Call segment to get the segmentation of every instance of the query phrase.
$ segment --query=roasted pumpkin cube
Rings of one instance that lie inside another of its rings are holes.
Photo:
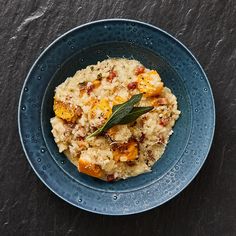
[[[80,172],[88,175],[91,176],[98,178],[101,178],[103,176],[103,172],[100,166],[89,162],[90,161],[85,160],[80,158],[78,162],[78,169]]]
[[[138,143],[136,141],[132,140],[127,143],[119,144],[115,145],[115,147],[113,149],[113,158],[116,162],[121,161],[121,162],[132,161],[136,160],[138,157]]]
[[[112,113],[112,109],[111,108],[108,100],[104,98],[99,101],[93,102],[93,104],[91,110],[91,118],[99,117],[102,116],[105,120],[109,118]]]
[[[163,89],[163,85],[164,85],[160,78],[159,74],[154,70],[152,70],[145,73],[139,74],[138,77],[138,88],[140,92],[144,93],[144,96],[148,97],[155,96],[159,95],[162,91]]]
[[[56,116],[62,119],[73,123],[81,116],[82,112],[82,111],[80,107],[76,107],[70,104],[65,103],[61,101],[54,100],[54,104],[53,108]]]

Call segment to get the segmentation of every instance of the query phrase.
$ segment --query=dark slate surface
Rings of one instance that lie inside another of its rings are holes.
[[[0,147],[0,235],[132,235],[189,235],[236,235],[236,84],[236,0],[213,0],[175,1],[167,0],[157,1],[151,0],[139,1],[118,0],[120,1],[104,0],[73,1],[35,0],[9,1],[0,0],[0,53]],[[212,86],[216,104],[217,119],[216,132],[212,148],[207,160],[199,174],[194,180],[182,193],[166,204],[156,209],[137,215],[122,217],[111,217],[92,214],[71,206],[57,197],[46,188],[35,175],[26,160],[20,144],[17,129],[17,105],[22,84],[29,69],[34,61],[49,43],[63,33],[75,26],[94,20],[113,17],[133,18],[154,24],[172,34],[188,46],[200,61],[208,76]]]

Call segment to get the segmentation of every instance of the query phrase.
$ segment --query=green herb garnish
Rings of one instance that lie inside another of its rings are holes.
[[[102,73],[100,73],[97,75],[97,79],[102,79]]]
[[[88,83],[86,82],[80,82],[79,84],[80,86],[84,86]]]
[[[140,116],[152,110],[153,108],[153,106],[149,106],[145,107],[134,107],[129,114],[128,114],[118,123],[121,124],[127,124],[133,122]]]
[[[141,99],[143,95],[144,94],[137,94],[133,96],[129,100],[121,104],[113,106],[112,110],[112,114],[105,124],[87,137],[86,139],[97,135],[106,131],[112,127],[119,124],[126,124],[130,123],[134,121],[140,116],[152,110],[153,108],[152,106],[144,107],[134,107],[134,105],[138,103]]]

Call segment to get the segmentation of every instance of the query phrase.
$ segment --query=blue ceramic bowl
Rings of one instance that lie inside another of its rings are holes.
[[[61,36],[45,49],[33,65],[25,81],[20,98],[19,109],[19,131],[22,143],[27,159],[38,176],[46,186],[63,199],[75,206],[92,212],[110,215],[124,215],[142,212],[160,205],[172,198],[185,188],[197,174],[206,159],[213,137],[215,122],[215,113],[213,97],[209,83],[206,76],[199,63],[184,45],[167,33],[160,29],[151,25],[131,20],[111,19],[98,21],[83,25],[73,29]],[[76,71],[108,57],[117,57],[134,58],[140,61],[148,68],[156,69],[160,74],[166,86],[170,88],[177,97],[180,109],[182,113],[174,128],[174,133],[171,137],[164,155],[154,166],[152,172],[125,180],[112,183],[107,183],[79,173],[76,168],[66,159],[64,155],[59,153],[51,132],[50,118],[54,115],[52,110],[53,104],[54,89],[68,77],[73,75]]]

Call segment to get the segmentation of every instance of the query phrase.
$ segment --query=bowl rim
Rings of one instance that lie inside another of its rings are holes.
[[[85,23],[70,29],[52,41],[39,55],[30,68],[30,69],[25,78],[21,91],[18,104],[17,120],[18,128],[18,132],[20,139],[21,145],[23,149],[25,155],[31,167],[35,173],[45,186],[56,195],[63,200],[72,205],[80,209],[90,212],[103,215],[120,216],[127,215],[131,215],[148,211],[157,207],[164,204],[174,198],[184,190],[193,180],[197,176],[206,160],[209,154],[212,144],[214,138],[216,122],[216,116],[214,94],[213,96],[212,88],[207,76],[200,63],[189,49],[181,42],[176,38],[164,30],[160,28],[149,23],[144,22],[137,20],[126,18],[106,18]],[[86,208],[81,205],[79,206],[71,202],[67,199],[59,194],[51,187],[46,183],[36,170],[33,165],[25,148],[21,131],[20,119],[22,98],[23,96],[24,88],[26,84],[30,77],[32,71],[35,66],[48,50],[51,47],[62,38],[68,34],[76,30],[84,27],[103,22],[123,22],[136,23],[140,25],[147,26],[163,33],[169,37],[183,47],[186,51],[193,59],[195,63],[196,63],[203,74],[205,81],[208,85],[210,96],[212,99],[212,106],[213,116],[212,131],[211,136],[209,140],[209,144],[206,150],[205,156],[204,156],[202,161],[199,165],[197,170],[191,178],[186,181],[185,185],[180,188],[176,193],[167,198],[159,204],[155,206],[151,206],[151,207],[140,210],[130,212],[116,213],[113,214],[108,212],[100,212]]]

